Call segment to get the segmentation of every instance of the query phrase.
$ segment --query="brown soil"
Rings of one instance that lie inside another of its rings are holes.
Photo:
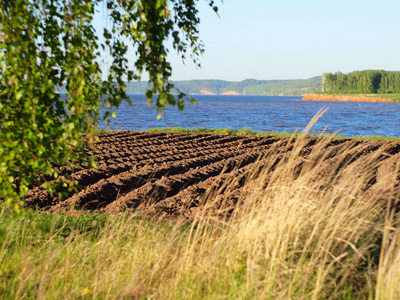
[[[206,204],[208,195],[213,194],[213,203],[210,209],[228,209],[239,200],[245,183],[258,173],[262,166],[268,164],[272,170],[277,163],[289,156],[296,140],[288,138],[201,134],[167,133],[150,133],[127,131],[100,134],[100,139],[96,146],[96,150],[88,151],[88,155],[96,157],[99,168],[89,170],[77,167],[65,181],[76,180],[80,186],[79,193],[66,193],[62,196],[51,196],[43,187],[37,187],[29,191],[25,198],[27,206],[47,208],[52,212],[66,212],[72,209],[91,210],[98,210],[110,213],[138,210],[146,213],[172,215],[180,215],[190,219],[199,208]],[[380,165],[372,166],[375,175],[365,188],[372,192],[389,193],[393,199],[399,199],[399,177],[400,143],[380,141],[364,142],[347,139],[325,141],[323,156],[313,167],[310,172],[314,179],[323,178],[332,168],[343,169],[341,174],[355,174],[357,170],[362,171],[372,158],[382,161]],[[307,138],[294,163],[300,168],[315,147],[318,138]],[[346,181],[346,176],[337,180]],[[223,184],[230,181],[229,187]],[[260,159],[266,155],[268,158]]]
[[[395,102],[391,99],[374,98],[370,97],[360,96],[346,96],[334,95],[314,94],[305,94],[302,99],[302,100],[307,101],[319,101],[340,102],[363,102],[384,103],[392,103]]]

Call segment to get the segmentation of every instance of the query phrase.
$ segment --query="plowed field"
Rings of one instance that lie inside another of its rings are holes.
[[[243,185],[265,165],[272,171],[278,162],[288,158],[294,152],[293,147],[297,139],[268,136],[264,137],[206,134],[166,133],[151,133],[127,131],[100,133],[100,139],[94,150],[88,151],[88,155],[95,157],[99,168],[89,170],[77,167],[69,175],[69,180],[78,181],[81,190],[77,193],[71,193],[61,197],[52,197],[43,187],[37,187],[29,191],[25,199],[28,206],[46,207],[51,211],[68,211],[72,208],[84,210],[99,210],[111,213],[138,210],[148,213],[180,215],[189,218],[204,204],[208,196],[213,193],[216,208],[228,207],[237,202],[243,191]],[[316,180],[323,178],[334,168],[341,169],[341,178],[335,178],[335,183],[348,180],[345,175],[351,176],[367,167],[374,168],[373,177],[364,187],[372,192],[390,193],[390,197],[394,199],[399,198],[399,176],[400,142],[375,141],[367,142],[350,139],[332,139],[324,142],[323,149],[320,154],[321,159],[309,171]],[[321,143],[317,143],[317,138],[304,138],[300,150],[297,146],[295,163],[298,167],[299,173],[303,164],[308,161],[308,157],[315,147],[321,147]],[[382,162],[368,166],[372,160]],[[231,183],[228,188],[223,184],[228,181]]]

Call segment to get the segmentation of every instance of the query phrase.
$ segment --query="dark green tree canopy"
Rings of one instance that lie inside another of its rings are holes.
[[[322,79],[323,91],[329,93],[365,94],[382,93],[400,93],[400,72],[380,70],[364,70],[362,71],[356,71],[346,74],[340,72],[332,73],[326,73],[322,74]]]
[[[184,94],[180,93],[177,101],[171,94],[172,85],[170,79],[172,70],[167,58],[166,40],[172,39],[173,47],[184,60],[188,55],[197,65],[199,57],[204,52],[204,46],[199,37],[199,20],[196,0],[0,0],[0,197],[10,203],[26,193],[29,188],[44,181],[48,177],[57,177],[61,167],[71,167],[75,160],[82,158],[82,151],[76,151],[95,139],[94,131],[99,115],[100,105],[118,106],[126,97],[124,80],[140,80],[142,73],[147,73],[151,84],[147,96],[150,103],[156,94],[156,109],[160,115],[167,104],[176,105],[183,110]],[[101,42],[93,26],[93,17],[96,10],[105,12],[110,24],[102,33]],[[101,53],[107,53],[112,61],[107,73],[108,77],[104,79],[98,62]],[[66,85],[67,99],[62,99],[56,92],[56,87]],[[128,47],[133,47],[136,53],[134,64],[130,65],[131,58],[127,56]],[[208,0],[209,5],[216,11],[213,0]],[[100,102],[100,94],[105,96]]]

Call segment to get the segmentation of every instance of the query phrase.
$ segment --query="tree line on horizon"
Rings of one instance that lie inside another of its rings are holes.
[[[383,94],[400,93],[400,72],[396,71],[374,70],[364,70],[360,71],[355,71],[345,74],[341,72],[331,73],[322,73],[322,88],[324,93],[335,94],[335,93],[352,94],[374,94],[378,93]]]
[[[308,93],[320,92],[322,89],[322,79],[320,75],[312,78],[306,79],[282,80],[264,80],[248,79],[236,82],[221,80],[197,80],[175,81],[173,83],[178,90],[188,94],[201,94],[202,91],[206,91],[217,94],[221,94],[224,92],[233,91],[245,95],[277,95],[281,94],[286,95],[301,95]],[[145,81],[140,82],[132,82],[126,83],[126,94],[143,94],[149,87],[149,83]]]

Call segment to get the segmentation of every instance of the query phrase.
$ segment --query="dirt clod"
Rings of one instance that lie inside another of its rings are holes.
[[[287,160],[292,152],[295,139],[270,136],[263,137],[204,134],[124,132],[111,132],[100,134],[96,149],[88,153],[97,158],[99,169],[86,170],[78,168],[70,174],[69,180],[77,180],[80,186],[80,192],[59,198],[51,195],[40,186],[29,191],[25,198],[26,205],[33,207],[37,206],[46,208],[53,212],[60,211],[65,212],[72,209],[99,210],[110,213],[138,210],[151,214],[178,215],[190,218],[198,208],[206,203],[211,193],[216,201],[208,208],[228,211],[241,197],[244,185],[265,165],[269,165],[269,169],[273,171],[276,164],[282,160]],[[343,176],[362,170],[372,160],[382,162],[376,165],[376,176],[364,187],[372,192],[386,188],[394,198],[399,196],[399,163],[400,143],[380,141],[363,142],[346,139],[325,141],[324,151],[313,153],[314,147],[321,147],[321,143],[317,143],[318,138],[307,137],[303,148],[298,151],[294,164],[296,176],[301,176],[304,164],[308,164],[309,171],[316,180],[325,176],[334,168],[340,170]],[[346,181],[344,177],[336,180]],[[310,163],[311,156],[315,163]]]

